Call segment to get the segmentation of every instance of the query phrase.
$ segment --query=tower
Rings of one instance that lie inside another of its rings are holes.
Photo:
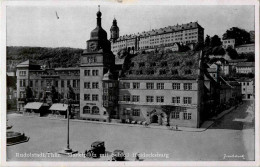
[[[102,100],[103,92],[102,83],[103,75],[108,72],[108,69],[113,68],[115,62],[115,58],[111,50],[111,44],[107,39],[107,35],[106,31],[102,27],[101,22],[101,18],[102,14],[99,9],[97,13],[97,24],[95,29],[90,32],[90,38],[87,42],[87,47],[83,52],[81,56],[80,75],[80,117],[85,119],[97,121],[103,121],[107,120],[108,114],[106,110],[103,106],[103,98]]]
[[[117,25],[117,20],[114,18],[112,25],[110,29],[110,31],[111,35],[110,40],[114,42],[119,38],[119,27]]]

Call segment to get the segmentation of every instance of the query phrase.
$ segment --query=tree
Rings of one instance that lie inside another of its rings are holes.
[[[26,88],[26,101],[28,102],[32,101],[33,95],[31,88],[28,86]]]
[[[235,46],[245,44],[250,43],[250,33],[249,33],[243,29],[241,29],[237,27],[232,27],[223,34],[223,39],[235,39]]]
[[[219,35],[214,35],[210,40],[210,46],[213,47],[222,45],[221,39],[217,36]]]
[[[210,37],[211,36],[207,35],[205,40],[205,44],[206,48],[208,46],[210,46]]]
[[[236,50],[229,46],[226,50],[231,59],[238,59],[239,56]]]
[[[162,110],[166,115],[167,122],[166,126],[170,126],[170,115],[174,107],[175,106],[171,106],[167,105],[166,106],[162,106]]]
[[[52,99],[52,102],[55,103],[57,102],[58,98],[58,93],[55,88],[53,85],[51,90],[52,96],[51,95]]]
[[[69,86],[68,99],[75,100],[75,94],[73,89],[70,84]]]

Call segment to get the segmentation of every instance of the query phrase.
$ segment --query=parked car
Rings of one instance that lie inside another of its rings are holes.
[[[125,155],[123,150],[114,150],[112,156],[112,161],[124,161],[125,159]]]
[[[85,152],[85,156],[88,157],[99,158],[101,154],[105,154],[105,142],[103,141],[96,141],[91,144],[91,148],[90,150],[86,150]]]

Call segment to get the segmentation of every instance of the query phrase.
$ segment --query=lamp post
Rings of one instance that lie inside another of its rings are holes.
[[[68,99],[67,101],[68,105],[67,114],[67,145],[65,149],[60,151],[59,154],[68,155],[74,154],[79,152],[78,151],[74,151],[70,148],[69,139],[69,118],[70,114],[68,113],[71,113],[71,96],[72,98],[71,93],[72,89],[69,85],[70,90],[68,95]]]

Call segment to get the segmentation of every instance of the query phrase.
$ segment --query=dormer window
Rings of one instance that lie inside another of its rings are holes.
[[[178,75],[178,70],[172,70],[172,75]]]
[[[161,75],[162,75],[166,74],[166,70],[162,69],[164,70],[160,70],[159,73]]]
[[[191,74],[191,70],[185,70],[185,74]]]
[[[179,61],[173,63],[174,66],[179,66],[181,64],[178,62]]]
[[[143,63],[142,61],[140,64],[139,62],[139,67],[144,67],[145,65],[144,61]]]

